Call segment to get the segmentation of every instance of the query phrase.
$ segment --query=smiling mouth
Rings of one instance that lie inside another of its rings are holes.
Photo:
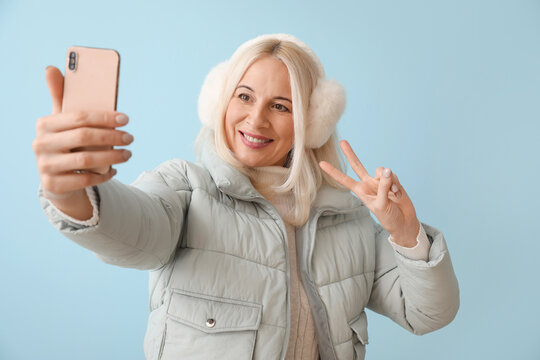
[[[239,131],[245,139],[253,143],[258,144],[262,144],[269,143],[273,141],[273,139],[266,139],[258,138],[248,135],[245,133],[241,131]]]

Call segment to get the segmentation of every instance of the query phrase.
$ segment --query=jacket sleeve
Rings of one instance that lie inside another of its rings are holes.
[[[459,307],[459,290],[457,281],[443,234],[437,229],[421,222],[431,243],[428,261],[412,260],[402,255],[393,249],[387,240],[389,234],[381,225],[374,222],[375,230],[375,242],[376,252],[374,282],[368,305],[370,309],[388,317],[412,333],[420,335],[439,329],[450,323],[456,315]]]
[[[138,269],[156,269],[166,264],[174,254],[181,235],[184,220],[191,198],[190,184],[181,164],[170,161],[158,166],[155,170],[142,173],[133,184],[127,185],[113,179],[96,186],[99,203],[99,222],[92,226],[82,226],[68,220],[44,197],[41,184],[38,193],[42,208],[48,219],[57,230],[76,243],[94,252],[98,258],[109,264]]]

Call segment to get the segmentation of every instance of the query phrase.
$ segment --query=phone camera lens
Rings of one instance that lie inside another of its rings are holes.
[[[68,68],[73,71],[75,70],[76,66],[76,54],[73,50],[69,55],[69,59]]]

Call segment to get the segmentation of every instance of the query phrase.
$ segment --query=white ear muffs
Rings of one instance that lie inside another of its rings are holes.
[[[334,80],[321,79],[313,91],[310,100],[306,124],[306,133],[305,146],[308,148],[319,148],[325,144],[334,131],[337,123],[344,111],[346,103],[346,95],[343,86]]]
[[[219,116],[219,105],[224,91],[225,81],[229,66],[228,62],[223,62],[211,69],[211,70],[207,75],[202,86],[198,101],[198,112],[200,120],[204,126],[215,130],[215,125]]]
[[[261,35],[241,45],[237,51],[263,40],[274,38],[280,40],[293,42],[310,55],[319,68],[319,72],[323,75],[319,79],[311,95],[306,121],[306,140],[305,147],[310,148],[318,148],[326,143],[334,131],[335,127],[345,108],[346,100],[345,90],[338,82],[325,79],[324,70],[319,60],[310,48],[305,44],[291,35],[283,34]],[[206,127],[214,129],[217,121],[220,117],[219,106],[224,94],[224,89],[229,69],[229,61],[225,61],[214,67],[207,75],[200,92],[198,103],[198,112],[200,120]]]

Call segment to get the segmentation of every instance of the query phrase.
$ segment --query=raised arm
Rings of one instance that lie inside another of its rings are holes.
[[[190,194],[189,186],[181,168],[167,162],[152,172],[145,173],[132,185],[125,185],[111,178],[117,173],[110,166],[127,161],[131,155],[130,151],[111,147],[130,144],[134,139],[129,133],[116,129],[128,123],[127,115],[113,111],[62,112],[62,99],[64,79],[60,71],[54,67],[47,67],[46,78],[52,100],[52,114],[38,119],[36,126],[36,137],[33,143],[41,183],[39,193],[42,206],[51,223],[67,237],[94,252],[107,263],[143,269],[152,269],[164,265],[173,254],[181,232],[184,215],[189,204]],[[94,219],[98,214],[100,219],[89,227],[72,221]],[[97,196],[93,207],[87,194],[93,193]],[[105,168],[103,173],[95,172]]]
[[[389,317],[408,330],[416,334],[423,334],[437,329],[449,323],[455,316],[459,307],[459,289],[445,241],[441,232],[433,227],[420,223],[411,200],[395,174],[389,170],[379,166],[374,177],[370,176],[347,142],[342,140],[340,145],[353,169],[362,181],[356,181],[324,161],[320,163],[321,168],[343,185],[357,195],[382,224],[380,225],[373,221],[376,245],[375,274],[373,287],[368,306],[373,310]],[[393,243],[406,248],[413,248],[419,244],[417,237],[420,231],[424,229],[431,243],[427,260],[414,260],[406,257],[395,250],[388,240],[391,234]]]

